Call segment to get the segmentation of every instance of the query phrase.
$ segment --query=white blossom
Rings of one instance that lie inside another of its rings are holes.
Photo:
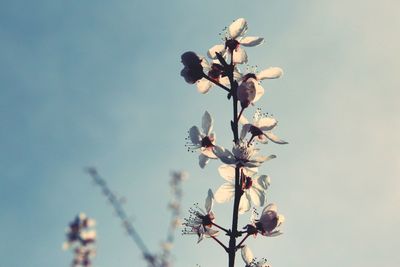
[[[185,218],[185,222],[181,225],[185,225],[185,229],[183,230],[183,234],[196,234],[198,237],[198,243],[204,239],[204,237],[214,236],[218,234],[218,230],[211,229],[212,225],[212,221],[215,219],[215,215],[212,210],[213,203],[214,197],[213,193],[211,189],[209,189],[205,202],[205,211],[196,204],[194,207],[189,210],[189,218]]]
[[[234,165],[238,164],[244,167],[253,168],[251,167],[256,167],[260,166],[264,162],[277,157],[275,155],[265,156],[257,155],[259,149],[256,149],[253,144],[248,144],[242,140],[232,147],[232,152],[222,147],[218,146],[214,146],[213,149],[214,154],[225,164],[234,164]]]
[[[251,134],[251,138],[249,142],[250,142],[255,138],[259,142],[265,144],[270,140],[275,143],[280,144],[287,144],[287,142],[281,139],[276,135],[272,131],[276,126],[278,122],[275,118],[266,114],[262,114],[260,109],[257,109],[253,117],[253,122],[251,123],[242,115],[239,120],[243,125],[240,137],[242,139],[244,139],[248,132]]]
[[[264,208],[259,219],[254,221],[253,224],[256,228],[258,232],[265,236],[269,236],[271,237],[281,235],[282,233],[279,228],[280,226],[285,220],[284,216],[282,214],[278,214],[277,210],[277,206],[275,204],[271,203]]]
[[[199,160],[199,166],[203,169],[210,159],[216,159],[217,157],[213,151],[213,147],[215,146],[216,136],[212,131],[213,127],[213,120],[210,114],[206,111],[202,118],[202,131],[196,126],[191,127],[189,130],[189,134],[188,143],[185,145],[188,147],[188,151],[200,151]]]
[[[241,168],[240,173],[240,182],[243,193],[240,200],[239,207],[239,213],[243,213],[248,211],[251,207],[251,203],[256,206],[263,206],[266,200],[266,191],[270,184],[270,178],[266,175],[257,175],[257,173],[251,170],[245,168]],[[224,178],[227,182],[220,186],[215,193],[215,200],[220,203],[226,202],[231,200],[234,196],[235,192],[235,167],[231,165],[221,165],[218,170],[220,175]]]
[[[247,62],[247,55],[245,50],[240,46],[245,46],[250,47],[259,45],[264,42],[264,38],[251,36],[244,36],[248,28],[246,20],[243,18],[238,18],[228,27],[228,31],[225,40],[224,44],[216,45],[209,49],[208,56],[213,59],[217,59],[216,53],[220,53],[222,56],[226,57],[226,55],[229,51],[229,54],[233,54],[232,60],[234,64],[242,64]]]

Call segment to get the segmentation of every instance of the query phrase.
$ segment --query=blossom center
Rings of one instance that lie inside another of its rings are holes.
[[[252,185],[253,182],[251,177],[246,176],[242,176],[242,188],[243,190],[250,189]]]
[[[218,64],[214,63],[211,65],[211,69],[208,73],[208,76],[214,80],[216,80],[218,81],[223,71],[223,66],[222,66]]]
[[[257,80],[257,78],[255,74],[253,73],[246,73],[248,74],[244,75],[242,79],[243,81],[247,81],[248,79],[252,78]]]
[[[205,136],[201,141],[201,146],[205,148],[209,148],[215,146],[212,144],[212,140],[207,136]]]
[[[237,40],[233,39],[228,39],[227,41],[226,39],[225,46],[226,47],[232,52],[234,50],[239,46],[239,42]]]
[[[263,134],[262,130],[259,128],[253,125],[251,125],[249,131],[253,136],[260,136],[260,135],[262,136]]]

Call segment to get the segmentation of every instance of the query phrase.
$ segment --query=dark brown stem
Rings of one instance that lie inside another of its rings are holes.
[[[241,248],[240,247],[244,242],[250,235],[251,234],[247,234],[240,242],[237,246],[236,248],[239,249],[237,248]]]
[[[220,240],[213,236],[210,237],[213,239],[220,245],[224,248],[227,253],[228,251],[228,249]]]
[[[237,230],[238,222],[238,214],[240,199],[243,193],[240,183],[240,166],[238,163],[235,168],[235,189],[233,210],[232,219],[232,224],[231,233],[229,241],[228,256],[229,254],[228,263],[228,267],[234,267],[235,263],[236,245],[236,238],[241,235]],[[233,104],[233,121],[231,121],[231,126],[234,138],[234,142],[236,145],[239,141],[238,122],[238,108],[237,89],[238,85],[233,76],[234,67],[233,62],[233,50],[231,53],[231,63],[227,72],[231,87],[231,92]]]
[[[218,228],[222,230],[227,233],[229,233],[229,230],[223,227],[222,227],[215,223],[213,223],[211,224]]]

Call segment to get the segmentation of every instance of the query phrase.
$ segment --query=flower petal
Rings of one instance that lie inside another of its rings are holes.
[[[263,131],[267,131],[273,129],[277,124],[277,120],[275,118],[269,117],[263,117],[265,118],[260,118],[257,122],[255,126],[259,128]]]
[[[240,118],[239,119],[239,123],[244,124],[242,125],[249,124],[249,122],[247,118],[242,114]]]
[[[280,144],[287,144],[289,143],[281,139],[277,136],[271,132],[266,132],[265,134],[268,139],[275,143]]]
[[[277,206],[273,203],[268,204],[263,210],[262,213],[264,213],[268,211],[272,211],[277,212]]]
[[[263,96],[265,91],[263,87],[256,81],[254,85],[256,90],[256,94],[254,99],[253,102],[253,103],[257,101]]]
[[[205,208],[207,213],[209,213],[211,211],[213,204],[213,193],[211,189],[209,189],[208,192],[208,194],[205,201]]]
[[[206,136],[207,134],[207,136],[211,133],[213,125],[213,120],[210,114],[206,111],[205,112],[202,118],[202,128]]]
[[[246,136],[249,131],[249,130],[251,126],[251,124],[246,124],[242,126],[242,129],[240,135],[240,139],[242,139],[243,140]]]
[[[199,166],[202,168],[204,168],[209,161],[210,160],[209,157],[205,156],[204,154],[200,154],[199,157]]]
[[[227,202],[231,200],[234,196],[234,190],[235,192],[234,185],[231,183],[225,183],[221,185],[214,194],[214,198],[216,202],[221,203]]]
[[[239,213],[242,214],[250,210],[251,206],[250,200],[248,199],[247,194],[243,194],[241,197],[239,205]]]
[[[227,87],[230,87],[230,82],[228,76],[223,76],[225,77],[222,77],[219,79],[219,83]]]
[[[218,169],[218,171],[221,177],[222,177],[229,182],[234,183],[235,173],[235,167],[232,167],[234,166],[223,164],[225,165],[221,165]]]
[[[271,181],[269,176],[265,175],[260,175],[256,180],[258,185],[262,188],[262,189],[267,190],[270,185]]]
[[[216,159],[217,157],[214,153],[212,149],[206,148],[201,148],[201,153],[207,157],[211,159]]]
[[[225,52],[225,45],[223,44],[218,44],[220,45],[216,45],[210,48],[207,53],[208,57],[212,58],[210,59],[215,59],[217,58],[216,53],[224,54]]]
[[[237,18],[229,27],[229,34],[232,39],[234,39],[244,34],[247,29],[247,23],[245,19],[243,18]]]
[[[248,267],[253,262],[254,258],[253,254],[249,247],[246,245],[244,245],[241,250],[241,255],[243,259],[243,260],[246,264]]]
[[[248,37],[245,37],[240,40],[240,44],[244,46],[251,47],[259,45],[263,43],[264,43],[264,38],[260,37],[250,36],[246,36]]]
[[[257,74],[256,75],[257,80],[271,79],[275,79],[281,77],[283,73],[283,71],[281,68],[277,67],[271,67],[266,69],[265,69],[260,72]]]
[[[247,191],[249,191],[248,193],[252,202],[254,205],[259,207],[264,205],[265,199],[265,191],[263,190],[261,190],[253,186]]]
[[[201,145],[201,140],[202,140],[200,132],[197,126],[192,126],[189,130],[189,135],[191,142],[195,145]]]
[[[213,83],[208,80],[204,78],[202,78],[196,82],[196,84],[198,92],[202,93],[203,94],[207,93],[211,88],[213,85]]]
[[[233,51],[233,63],[236,64],[240,64],[247,63],[248,60],[246,51],[240,46]]]
[[[222,147],[216,146],[214,146],[213,149],[214,154],[224,163],[229,164],[233,164],[235,163],[235,159],[232,153],[228,150]]]

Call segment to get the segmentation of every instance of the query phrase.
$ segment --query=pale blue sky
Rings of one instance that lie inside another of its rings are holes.
[[[264,83],[267,92],[258,105],[279,119],[278,134],[290,142],[287,146],[268,145],[264,151],[277,154],[278,158],[268,163],[262,170],[273,179],[268,200],[277,203],[288,220],[283,227],[284,235],[273,239],[253,238],[248,242],[257,256],[266,257],[274,267],[302,266],[347,267],[394,267],[400,264],[399,246],[400,160],[398,153],[400,145],[399,99],[400,33],[399,2],[395,0],[369,1],[354,0],[255,1],[73,1],[49,0],[27,1],[0,1],[0,119],[2,126],[0,132],[0,209],[0,260],[6,267],[39,266],[69,266],[71,255],[60,250],[65,227],[77,212],[84,211],[98,221],[98,254],[94,266],[145,266],[135,245],[124,235],[119,223],[101,195],[82,171],[83,166],[95,165],[119,194],[128,197],[127,208],[150,248],[156,248],[164,235],[168,214],[165,207],[168,196],[168,172],[173,169],[186,169],[192,176],[185,186],[184,207],[203,201],[208,188],[216,189],[223,181],[216,171],[219,164],[214,162],[201,171],[195,155],[187,153],[184,147],[186,130],[199,122],[206,109],[215,117],[218,139],[222,145],[229,146],[231,105],[220,90],[213,90],[204,97],[180,78],[180,54],[189,49],[205,55],[207,49],[218,42],[218,33],[234,19],[244,16],[249,22],[249,33],[266,37],[266,44],[248,50],[250,64],[262,67],[279,66],[286,70],[282,79]],[[226,256],[210,239],[195,245],[195,237],[178,236],[175,251],[176,267],[187,267],[199,264],[203,267],[226,266]],[[218,205],[216,210],[219,222],[227,224],[231,205]]]

